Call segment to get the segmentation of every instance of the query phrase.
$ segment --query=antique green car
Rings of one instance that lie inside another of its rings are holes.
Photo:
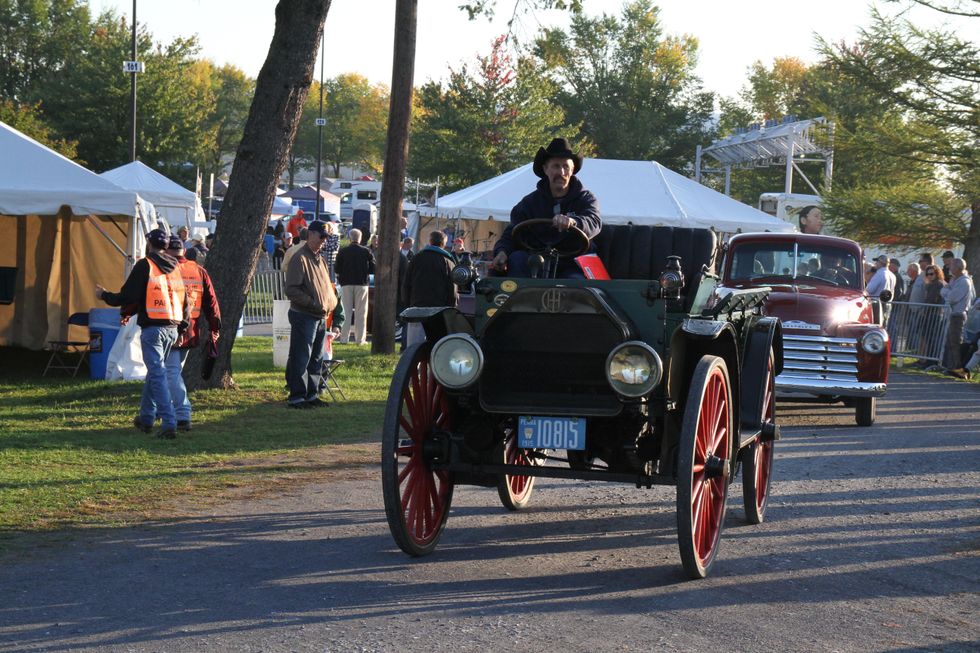
[[[645,487],[675,484],[680,557],[688,577],[705,577],[718,552],[729,487],[741,467],[745,517],[751,524],[763,522],[769,496],[774,441],[780,437],[774,414],[774,379],[783,366],[780,321],[760,313],[768,289],[721,289],[714,274],[717,239],[711,230],[640,226],[605,226],[592,244],[610,279],[553,279],[558,262],[581,254],[591,246],[582,231],[554,232],[549,220],[524,223],[513,235],[530,252],[535,278],[478,277],[466,261],[452,272],[460,288],[473,292],[474,303],[471,315],[452,308],[412,308],[401,314],[406,321],[423,323],[426,340],[406,348],[394,374],[383,430],[382,481],[387,520],[396,544],[413,557],[433,552],[449,517],[454,487],[460,483],[497,488],[503,505],[514,511],[529,505],[536,477],[611,481]]]

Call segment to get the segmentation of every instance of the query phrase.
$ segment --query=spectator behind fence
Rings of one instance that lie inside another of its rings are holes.
[[[327,233],[322,255],[327,264],[329,274],[333,283],[337,283],[335,268],[337,255],[340,247],[339,245],[340,239],[336,223],[330,221],[326,221]]]
[[[963,340],[963,333],[967,310],[973,303],[975,296],[975,291],[971,277],[967,273],[967,267],[965,261],[961,258],[953,258],[949,264],[952,278],[947,286],[941,293],[944,300],[950,307],[950,313],[946,344],[943,361],[943,365],[948,369],[960,369],[962,364],[960,346]]]
[[[978,298],[971,309],[965,330],[966,338],[969,342],[969,350],[965,352],[963,358],[967,360],[966,364],[961,368],[949,370],[949,374],[956,377],[969,380],[980,365],[980,321],[980,298]]]
[[[951,261],[955,258],[955,254],[950,250],[946,250],[941,256],[943,263],[942,269],[944,274],[944,276],[948,284],[951,280],[952,275],[950,265]]]
[[[930,357],[934,352],[929,349],[933,341],[939,339],[942,315],[938,309],[922,307],[922,316],[917,322],[917,335],[918,347],[917,352],[920,356]],[[941,306],[944,302],[941,292],[946,284],[941,268],[933,264],[928,264],[923,271],[924,282],[922,303]],[[931,364],[925,359],[916,364],[920,367],[926,367]]]
[[[909,279],[907,286],[907,291],[904,300],[911,303],[922,303],[924,296],[924,285],[925,281],[924,277],[920,273],[921,271],[919,263],[913,263],[908,264],[906,272]]]
[[[375,258],[372,251],[360,244],[362,233],[359,229],[351,229],[349,233],[351,243],[338,252],[335,269],[341,289],[341,296],[346,320],[340,336],[340,342],[347,343],[352,330],[354,329],[355,343],[363,346],[367,341],[367,316],[369,292],[369,276],[374,272]]]
[[[281,269],[286,272],[290,261],[305,244],[308,236],[308,230],[304,227],[300,233],[299,240],[293,239],[293,243],[291,247],[285,251],[283,259],[281,263]]]
[[[901,275],[900,261],[896,258],[890,258],[888,264],[888,269],[894,275],[895,281],[893,292],[893,299],[896,300],[903,301],[906,293],[906,285],[905,281]]]
[[[895,292],[895,276],[888,267],[888,260],[885,255],[881,255],[875,259],[875,271],[870,281],[867,286],[867,291],[870,296],[875,298],[880,297],[881,293],[886,290],[890,291],[894,298]]]

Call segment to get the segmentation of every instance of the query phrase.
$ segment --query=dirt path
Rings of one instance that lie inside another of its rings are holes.
[[[852,412],[842,407],[780,404],[784,438],[778,445],[770,521],[747,527],[742,518],[740,484],[733,486],[719,560],[708,579],[694,583],[683,579],[677,549],[673,490],[541,480],[529,511],[507,514],[492,489],[458,488],[447,530],[436,553],[424,560],[407,559],[393,544],[385,523],[376,466],[359,467],[329,482],[303,484],[266,496],[188,509],[188,516],[138,527],[76,534],[3,559],[0,571],[0,651],[478,651],[500,649],[523,651],[977,651],[980,641],[980,386],[896,374],[874,428],[854,428]]]

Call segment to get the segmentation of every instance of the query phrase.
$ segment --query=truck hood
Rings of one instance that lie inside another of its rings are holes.
[[[821,285],[800,283],[789,285],[781,284],[773,285],[763,310],[765,314],[780,318],[784,331],[805,335],[837,336],[839,327],[844,324],[869,324],[873,321],[870,302],[864,294],[853,289]]]

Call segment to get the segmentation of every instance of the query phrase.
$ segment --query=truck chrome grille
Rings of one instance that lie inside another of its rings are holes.
[[[857,341],[853,338],[838,338],[834,337],[787,335],[783,334],[784,368],[780,377],[788,377],[837,381],[857,381]]]

